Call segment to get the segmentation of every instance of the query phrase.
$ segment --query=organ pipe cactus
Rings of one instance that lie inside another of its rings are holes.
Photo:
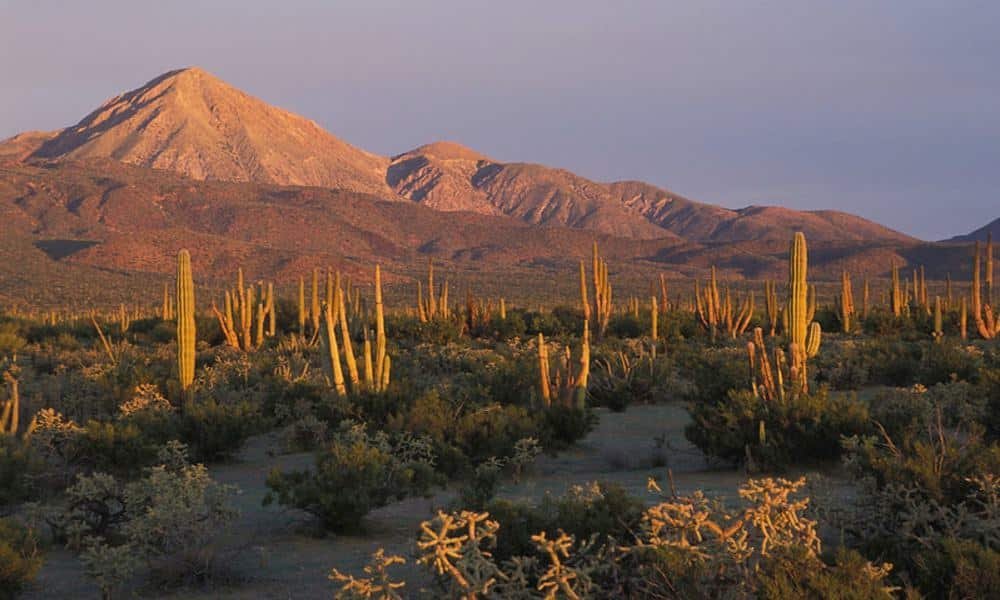
[[[575,369],[572,364],[570,347],[566,347],[560,362],[553,371],[550,361],[549,351],[542,333],[538,333],[539,394],[546,409],[552,405],[553,400],[558,400],[565,406],[571,406],[581,409],[585,407],[590,371],[590,335],[589,322],[585,320],[578,365]]]
[[[768,322],[770,327],[769,336],[775,337],[778,324],[780,311],[778,302],[775,282],[768,279],[765,283],[765,306]]]
[[[6,389],[7,399],[0,404],[0,435],[16,435],[18,430],[19,424],[20,409],[17,370],[16,365],[5,371],[3,377]]]
[[[607,328],[613,308],[612,295],[612,289],[609,278],[607,262],[600,257],[596,240],[593,244],[592,262],[594,291],[594,306],[593,315],[596,320],[599,335],[603,336]]]
[[[188,392],[194,380],[195,362],[196,329],[195,320],[195,296],[190,255],[187,250],[181,250],[178,255],[176,284],[177,312],[177,325],[176,334],[178,350],[178,375],[180,387],[183,392]]]
[[[324,303],[324,319],[323,323],[326,335],[323,337],[324,347],[327,352],[328,363],[330,366],[329,372],[333,386],[338,396],[342,397],[346,395],[346,388],[340,358],[339,348],[336,333],[333,303]]]
[[[838,308],[837,313],[841,323],[843,333],[850,333],[852,329],[853,318],[855,311],[852,287],[852,283],[849,275],[846,270],[842,272],[841,283],[841,290],[838,296]]]
[[[933,321],[934,329],[932,335],[936,343],[940,343],[943,338],[943,322],[941,304],[941,298],[936,295],[934,304]]]
[[[891,269],[891,281],[890,302],[893,315],[898,318],[903,315],[904,293],[900,286],[898,267],[893,262]]]
[[[806,361],[817,354],[821,343],[821,330],[818,323],[810,322],[814,308],[810,309],[809,295],[816,295],[809,287],[807,280],[808,261],[805,235],[798,231],[794,237],[790,248],[788,295],[786,310],[788,317],[789,356],[791,360],[790,374],[794,384],[803,392],[807,391]]]

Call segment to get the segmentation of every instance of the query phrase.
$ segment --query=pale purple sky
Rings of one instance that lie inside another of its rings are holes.
[[[28,129],[53,129],[72,124],[107,98],[180,66],[198,65],[258,97],[311,118],[351,143],[382,154],[394,154],[436,139],[453,139],[500,160],[532,161],[562,167],[597,180],[641,179],[696,199],[733,207],[770,203],[805,209],[832,208],[853,212],[929,240],[971,231],[1000,215],[1000,2],[924,1],[629,1],[345,1],[173,0],[169,2],[0,0],[0,138]]]

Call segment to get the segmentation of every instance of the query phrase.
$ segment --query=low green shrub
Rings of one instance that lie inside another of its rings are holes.
[[[783,469],[802,462],[833,460],[841,455],[840,436],[865,433],[871,430],[867,407],[856,399],[839,395],[831,397],[824,388],[810,394],[790,394],[784,401],[768,402],[747,390],[731,390],[722,402],[693,404],[689,408],[693,422],[685,428],[685,436],[708,456],[736,463],[752,460],[757,468]]]
[[[11,519],[0,518],[0,600],[13,599],[23,588],[27,584],[33,581],[43,562],[37,539],[34,531],[19,524]]]
[[[271,489],[263,501],[265,506],[274,502],[302,510],[317,517],[322,527],[335,532],[356,531],[362,527],[362,518],[372,510],[408,496],[425,494],[436,481],[430,445],[410,438],[393,444],[384,433],[368,434],[361,425],[348,424],[334,436],[330,443],[316,454],[314,470],[284,472],[275,470],[268,476],[267,486]]]

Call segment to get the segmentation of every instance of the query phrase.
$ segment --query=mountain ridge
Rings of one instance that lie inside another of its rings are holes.
[[[657,186],[637,181],[601,183],[564,169],[523,162],[500,162],[454,141],[436,141],[388,158],[368,152],[337,138],[311,120],[273,106],[230,85],[201,68],[191,67],[166,72],[140,87],[111,98],[74,125],[55,132],[25,133],[0,143],[0,157],[22,161],[111,159],[145,168],[169,170],[196,180],[324,187],[373,194],[388,200],[414,202],[441,211],[467,211],[487,215],[506,215],[531,225],[572,228],[637,239],[667,239],[702,243],[782,240],[801,229],[812,240],[910,243],[916,239],[865,219],[837,211],[798,211],[780,207],[751,207],[735,210],[694,201]]]

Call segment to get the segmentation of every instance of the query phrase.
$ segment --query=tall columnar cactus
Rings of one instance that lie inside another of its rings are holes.
[[[862,318],[867,319],[869,315],[870,305],[870,284],[867,276],[864,280],[863,289],[863,295]]]
[[[891,285],[890,300],[892,313],[896,318],[901,317],[903,313],[904,293],[900,286],[899,272],[897,265],[893,262],[891,269]]]
[[[841,290],[838,297],[838,316],[841,322],[842,329],[843,333],[850,333],[852,329],[853,318],[855,311],[851,278],[845,269],[842,273],[841,284]]]
[[[788,301],[786,307],[788,318],[789,355],[792,362],[791,372],[797,388],[804,392],[808,391],[807,385],[806,360],[818,353],[821,340],[821,330],[819,324],[811,321],[812,312],[809,299],[810,291],[807,279],[808,258],[805,236],[800,232],[796,232],[791,245],[789,263]]]
[[[374,369],[376,391],[384,391],[388,386],[390,378],[389,374],[391,361],[387,353],[387,342],[385,328],[380,266],[376,264],[375,273],[375,284],[376,352],[374,364]]]
[[[599,335],[603,336],[607,328],[613,308],[612,289],[609,278],[607,262],[600,257],[596,240],[593,244],[593,254],[592,258],[594,282],[594,316],[597,322]]]
[[[323,323],[326,335],[323,338],[323,345],[327,352],[328,363],[330,367],[329,372],[332,384],[338,396],[342,397],[346,395],[346,388],[340,358],[339,348],[336,333],[334,310],[332,303],[324,303],[324,319]]]
[[[987,232],[987,240],[985,250],[985,273],[986,295],[986,303],[992,307],[996,301],[994,294],[994,264],[992,234]]]
[[[960,334],[962,340],[968,340],[968,312],[966,299],[963,295],[960,300],[960,314],[959,318]]]
[[[585,320],[589,320],[591,317],[591,309],[587,291],[587,286],[586,271],[584,262],[581,258],[579,267],[581,306]]]
[[[801,232],[797,232],[793,239],[790,251],[789,267],[788,299],[786,309],[788,316],[788,336],[791,343],[804,347],[809,323],[807,315],[809,287],[807,281],[807,249],[805,237]]]
[[[299,280],[298,295],[298,315],[299,335],[304,338],[305,332],[305,327],[308,319],[307,318],[305,298],[305,284],[304,277],[300,276]]]
[[[0,404],[0,435],[16,435],[18,431],[20,411],[18,383],[16,366],[10,368],[4,372],[3,377],[6,389],[7,399]]]
[[[660,297],[659,308],[661,313],[665,314],[669,309],[670,302],[668,294],[667,282],[664,274],[660,272],[659,277]]]
[[[319,270],[315,267],[312,272],[311,287],[311,293],[310,314],[312,322],[313,330],[312,336],[314,341],[318,335],[321,319],[319,293]]]
[[[572,364],[570,347],[566,347],[556,367],[553,378],[548,348],[542,333],[538,334],[539,393],[544,407],[549,408],[555,398],[565,407],[585,408],[590,368],[590,335],[589,322],[585,320],[578,365],[575,369]]]
[[[335,294],[335,305],[339,317],[341,336],[343,343],[345,361],[348,369],[348,376],[353,390],[357,391],[359,384],[360,378],[352,341],[344,297],[344,293],[341,289],[339,281],[340,277],[338,272]]]
[[[194,381],[196,333],[195,316],[195,296],[190,255],[187,250],[181,250],[178,255],[176,286],[177,310],[177,320],[178,372],[181,391],[187,392]]]
[[[772,338],[776,335],[780,314],[775,281],[770,280],[765,280],[765,305],[768,322],[770,327],[769,334]]]
[[[161,315],[161,320],[167,321],[172,319],[172,303],[169,291],[169,285],[164,282],[163,297],[163,301]]]
[[[657,300],[656,296],[651,296],[650,310],[651,322],[651,337],[654,341],[658,339],[658,319],[659,313]]]
[[[942,315],[941,300],[940,296],[935,296],[933,320],[934,329],[932,335],[936,343],[940,343],[943,338],[943,320]]]

